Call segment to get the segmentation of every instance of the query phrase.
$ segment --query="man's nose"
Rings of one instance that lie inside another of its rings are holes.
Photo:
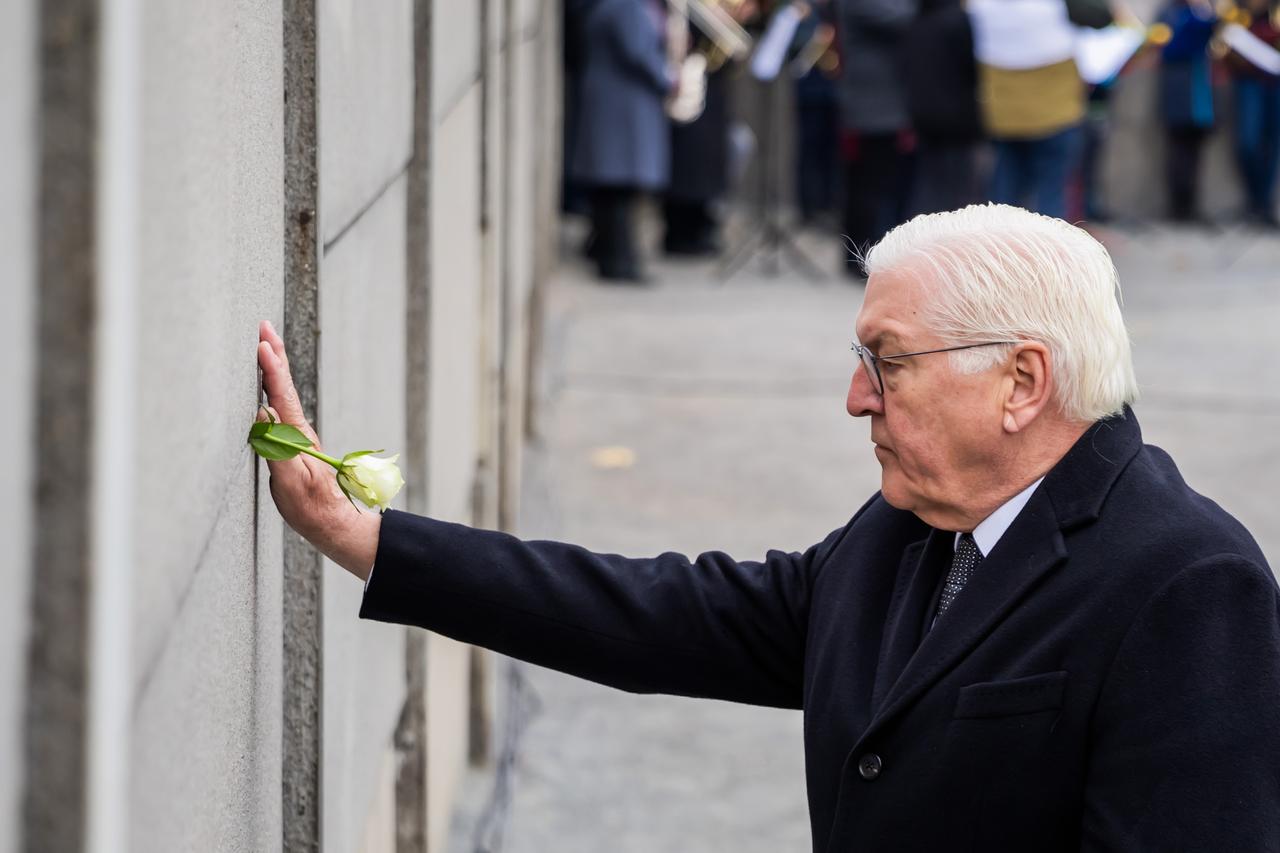
[[[846,402],[846,409],[851,416],[858,417],[869,416],[875,414],[883,414],[883,396],[876,391],[865,366],[859,362],[852,376]]]

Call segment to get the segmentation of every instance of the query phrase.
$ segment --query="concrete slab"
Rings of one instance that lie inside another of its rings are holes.
[[[432,93],[431,97],[433,120],[437,125],[449,118],[476,85],[480,76],[481,17],[482,3],[460,3],[449,0],[432,0]],[[497,4],[490,2],[491,8]]]
[[[34,473],[30,456],[19,449],[34,447],[33,427],[35,396],[34,371],[35,287],[34,222],[36,159],[35,97],[36,93],[36,3],[23,0],[0,7],[0,144],[0,151],[9,152],[0,162],[0,257],[5,258],[4,310],[0,312],[0,356],[6,368],[0,372],[0,399],[8,401],[6,416],[0,419],[0,447],[15,449],[9,456],[11,486],[0,492],[0,533],[8,555],[0,568],[0,585],[7,591],[0,607],[0,754],[6,758],[0,764],[0,853],[19,850],[24,708],[28,627],[28,591],[32,567],[31,506],[34,495]]]
[[[135,627],[133,672],[140,677],[155,666],[178,608],[191,587],[216,517],[228,503],[251,500],[251,484],[242,477],[251,457],[244,441],[258,401],[256,366],[244,356],[253,351],[259,318],[279,317],[282,231],[281,21],[279,8],[241,1],[194,20],[187,9],[163,3],[150,4],[145,15],[141,170],[138,305],[137,423],[147,427],[139,439],[134,540],[140,548],[134,586]]]
[[[182,850],[267,850],[279,846],[280,727],[279,585],[260,576],[277,570],[278,562],[258,564],[253,539],[244,535],[259,518],[253,492],[255,473],[251,465],[241,465],[224,508],[217,517],[161,654],[142,677],[134,707],[131,739],[129,849],[140,853]]]
[[[327,253],[322,264],[320,286],[319,421],[327,452],[337,455],[361,449],[384,449],[387,455],[404,451],[406,364],[404,309],[406,297],[405,179],[397,180]],[[383,755],[389,746],[404,697],[404,628],[356,620],[363,586],[339,567],[327,564],[323,584],[323,698],[322,837],[337,850],[356,850],[370,829],[365,820],[377,797]],[[394,505],[404,506],[403,493]]]
[[[346,0],[323,0],[318,9],[318,66],[320,191],[322,242],[327,246],[405,167],[411,154],[413,97],[412,0],[394,0],[372,4]]]
[[[478,422],[482,379],[479,373],[482,333],[480,328],[482,281],[481,237],[479,230],[480,167],[479,163],[480,91],[475,85],[436,132],[431,188],[432,220],[431,312],[429,378],[429,469],[431,473],[428,502],[433,515],[451,520],[469,520],[480,429]]]

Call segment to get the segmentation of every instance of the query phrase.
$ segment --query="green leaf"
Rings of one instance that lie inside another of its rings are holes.
[[[249,441],[260,438],[266,434],[270,424],[267,422],[255,422],[252,426],[249,435]]]
[[[288,424],[280,423],[274,423],[269,425],[268,432],[272,437],[282,440],[294,445],[308,448],[313,446],[311,440],[296,427]]]
[[[249,439],[252,449],[260,456],[270,461],[282,461],[298,456],[302,449],[295,446],[276,443],[262,437]]]
[[[367,450],[355,451],[347,454],[341,459],[344,465],[353,459],[361,456],[384,452],[383,448],[378,450]]]

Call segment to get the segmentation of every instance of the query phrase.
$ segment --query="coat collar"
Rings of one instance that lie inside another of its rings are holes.
[[[908,546],[904,552],[889,614],[872,698],[873,720],[867,734],[914,702],[928,688],[965,658],[1044,577],[1064,562],[1068,554],[1063,532],[1097,519],[1116,478],[1141,447],[1141,431],[1128,406],[1120,416],[1096,422],[1057,463],[948,612],[926,635],[923,621],[942,573],[949,564],[954,533],[934,530],[927,539]]]

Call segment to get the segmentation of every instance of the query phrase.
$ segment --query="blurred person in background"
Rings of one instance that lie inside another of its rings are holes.
[[[1206,221],[1199,207],[1199,180],[1202,148],[1215,123],[1211,62],[1209,48],[1217,21],[1217,15],[1208,0],[1169,0],[1162,9],[1158,20],[1170,29],[1170,39],[1160,50],[1159,93],[1159,116],[1165,130],[1165,158],[1169,220],[1179,223],[1202,223]]]
[[[795,82],[797,131],[796,142],[796,174],[797,202],[802,223],[812,224],[835,211],[839,200],[839,106],[837,85],[840,75],[838,50],[833,43]],[[798,39],[804,43],[815,38],[822,39],[834,31],[836,11],[834,0],[816,0],[812,4],[812,13],[802,21]]]
[[[912,215],[958,209],[983,198],[977,175],[977,152],[983,136],[977,97],[977,76],[971,25],[962,0],[920,0],[919,14],[907,32],[903,45],[905,82],[910,119],[917,141],[915,177],[910,208]]]
[[[583,60],[586,46],[585,21],[589,10],[599,0],[565,0],[562,11],[563,115],[561,195],[561,211],[568,214],[586,215],[590,212],[589,191],[573,178],[572,171],[579,121],[578,117]]]
[[[663,247],[668,255],[703,256],[718,254],[722,248],[719,237],[720,225],[715,206],[724,199],[729,187],[729,171],[730,83],[733,65],[730,60],[722,59],[713,41],[691,23],[689,29],[691,49],[709,55],[704,108],[697,118],[687,123],[671,121],[671,177],[663,202],[665,229]],[[728,0],[720,5],[740,24],[757,12],[754,0]]]
[[[665,6],[662,0],[598,0],[587,8],[582,25],[582,69],[571,176],[589,188],[593,229],[589,251],[603,280],[624,283],[644,282],[637,248],[635,210],[640,193],[664,191],[670,178],[670,127],[663,102],[675,87],[675,77],[668,65],[665,43]]]
[[[1252,223],[1271,229],[1280,228],[1275,211],[1275,188],[1280,157],[1280,77],[1270,74],[1233,52],[1226,57],[1233,81],[1235,115],[1235,152],[1246,195],[1246,218]],[[1280,7],[1274,0],[1245,0],[1244,9],[1250,16],[1249,31],[1271,47],[1280,47],[1280,30],[1277,26]]]
[[[995,162],[990,191],[992,201],[1017,205],[1060,219],[1067,215],[1067,188],[1079,166],[1082,144],[1081,124],[1085,116],[1085,87],[1075,62],[1076,26],[1104,28],[1114,21],[1106,0],[971,0],[968,7],[974,31],[975,54],[979,65],[980,100],[987,132],[994,144]]]
[[[854,281],[866,282],[859,251],[877,242],[899,221],[904,211],[904,180],[914,142],[910,129],[901,58],[902,39],[919,11],[916,0],[839,0],[838,25],[842,71],[840,81],[841,152],[845,175],[843,228],[847,246],[859,250],[845,253],[845,274]]]
[[[1080,198],[1080,215],[1089,222],[1102,223],[1109,220],[1110,216],[1105,207],[1101,189],[1101,176],[1105,145],[1110,132],[1110,101],[1115,79],[1089,87],[1086,105],[1086,116],[1082,126],[1083,138],[1081,165],[1079,172]]]

